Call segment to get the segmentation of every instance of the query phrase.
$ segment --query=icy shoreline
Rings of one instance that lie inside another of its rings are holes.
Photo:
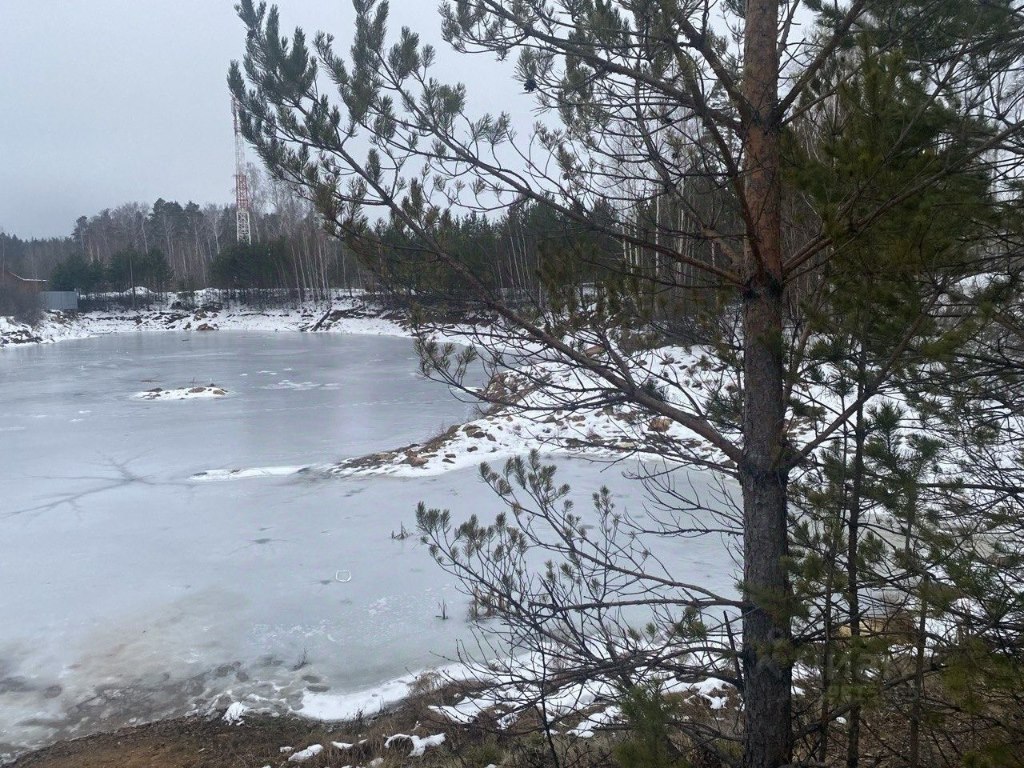
[[[173,293],[159,306],[127,311],[96,311],[79,313],[45,312],[42,320],[34,327],[7,317],[0,317],[0,349],[11,344],[45,344],[96,337],[108,334],[169,331],[177,332],[248,331],[277,332],[329,332],[400,337],[412,337],[409,329],[388,315],[395,315],[358,297],[338,293],[329,304],[308,302],[297,307],[261,309],[239,304],[219,305],[214,293],[197,292],[195,309],[175,309],[177,298]]]
[[[499,462],[535,449],[549,455],[587,456],[612,461],[626,456],[660,458],[675,452],[672,444],[694,446],[685,431],[664,419],[649,419],[630,407],[562,410],[530,393],[523,398],[523,407],[492,409],[478,419],[457,425],[424,441],[327,465],[210,468],[191,477],[195,481],[239,480],[248,478],[297,474],[428,476],[479,465],[482,461]],[[329,304],[308,302],[298,307],[261,309],[239,304],[218,305],[216,291],[198,291],[194,296],[195,310],[174,309],[178,296],[169,293],[163,306],[124,312],[89,312],[72,315],[52,311],[34,328],[0,316],[0,352],[8,344],[46,344],[120,333],[237,331],[333,333],[412,338],[414,333],[397,312],[373,304],[356,295],[337,292]],[[696,369],[691,351],[674,348],[660,351],[666,361],[661,370],[674,378],[687,369]],[[453,327],[445,340],[459,342],[467,340],[464,330]],[[552,375],[566,380],[560,384],[572,386],[573,371],[551,370]],[[550,415],[542,420],[527,411],[550,410]]]

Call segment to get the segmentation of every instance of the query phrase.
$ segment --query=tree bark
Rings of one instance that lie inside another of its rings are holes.
[[[743,765],[747,768],[776,768],[790,763],[792,752],[791,703],[791,632],[789,612],[790,587],[784,561],[788,551],[787,514],[787,477],[784,433],[783,290],[781,227],[781,190],[778,103],[779,58],[777,44],[778,0],[747,0],[743,94],[749,108],[744,123],[744,199],[747,236],[744,251],[744,370],[743,457],[738,469],[743,493],[744,521],[744,589],[743,654],[745,731]]]
[[[860,653],[859,640],[861,631],[859,551],[860,521],[865,469],[864,462],[864,452],[867,435],[867,427],[864,416],[863,396],[866,376],[866,352],[862,344],[858,351],[856,396],[859,404],[855,416],[855,438],[852,488],[849,503],[847,568],[849,618],[848,622],[851,648],[850,684],[853,700],[847,719],[847,768],[857,768],[860,762],[860,718],[861,714],[860,695]]]

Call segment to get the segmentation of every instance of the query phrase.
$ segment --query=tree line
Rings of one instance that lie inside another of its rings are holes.
[[[200,205],[159,199],[152,205],[130,203],[77,219],[71,236],[26,240],[0,232],[0,256],[11,270],[26,277],[47,279],[51,290],[78,290],[83,293],[126,291],[134,285],[158,292],[209,287],[240,290],[285,290],[300,298],[326,299],[330,288],[362,288],[375,293],[382,285],[402,285],[402,291],[390,298],[444,294],[451,302],[472,294],[468,283],[456,275],[429,267],[421,257],[430,244],[397,221],[385,218],[374,223],[375,241],[371,249],[356,241],[342,241],[325,232],[322,219],[308,202],[283,183],[271,181],[252,165],[249,170],[250,189],[254,191],[253,244],[237,244],[233,205]],[[494,291],[544,301],[544,281],[556,270],[571,269],[573,280],[591,280],[620,259],[619,245],[596,230],[526,198],[500,215],[444,213],[436,224],[451,249],[476,270]],[[617,214],[610,209],[594,213],[610,227]]]
[[[328,286],[357,284],[360,277],[350,254],[323,234],[309,205],[297,197],[269,184],[254,166],[249,168],[250,184],[254,190],[253,245],[247,249],[236,243],[235,206],[211,204],[202,207],[191,201],[185,204],[160,198],[152,204],[130,203],[78,218],[69,237],[24,240],[0,233],[0,247],[11,269],[32,277],[47,279],[54,290],[121,291],[135,284],[155,291],[196,289],[206,287],[281,287],[312,298],[325,296]],[[239,258],[247,264],[245,271],[236,269]]]

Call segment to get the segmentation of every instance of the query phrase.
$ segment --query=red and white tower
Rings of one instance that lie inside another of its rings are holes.
[[[251,230],[250,199],[248,181],[245,171],[244,143],[239,125],[237,100],[232,98],[232,106],[235,142],[236,168],[235,178],[236,192],[236,219],[237,239],[238,243],[252,244]]]

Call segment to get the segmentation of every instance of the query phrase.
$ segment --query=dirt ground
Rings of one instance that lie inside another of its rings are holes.
[[[244,724],[231,725],[221,719],[189,718],[170,720],[64,742],[22,756],[12,764],[12,768],[257,768],[287,764],[288,753],[282,753],[281,747],[291,747],[298,751],[312,744],[325,745],[324,753],[302,765],[311,767],[327,765],[329,757],[346,757],[342,764],[357,762],[354,755],[345,755],[329,745],[331,741],[344,741],[352,735],[350,727],[330,728],[318,723],[291,717],[246,717]]]
[[[392,711],[369,718],[343,723],[324,723],[297,717],[244,714],[240,723],[230,724],[219,715],[172,719],[66,741],[23,755],[5,768],[265,768],[317,768],[373,765],[377,768],[395,768],[408,763],[411,742],[400,738],[387,745],[388,736],[411,733],[421,737],[444,733],[447,741],[416,760],[420,768],[437,768],[451,763],[454,752],[479,750],[480,742],[490,739],[484,734],[461,731],[432,710],[430,706],[454,703],[471,689],[464,685],[433,686],[428,684]],[[288,758],[312,745],[321,745],[323,751],[301,763]],[[344,749],[333,746],[332,741],[354,746]],[[481,751],[479,757],[487,757],[493,750]],[[480,765],[499,761],[487,758]]]

